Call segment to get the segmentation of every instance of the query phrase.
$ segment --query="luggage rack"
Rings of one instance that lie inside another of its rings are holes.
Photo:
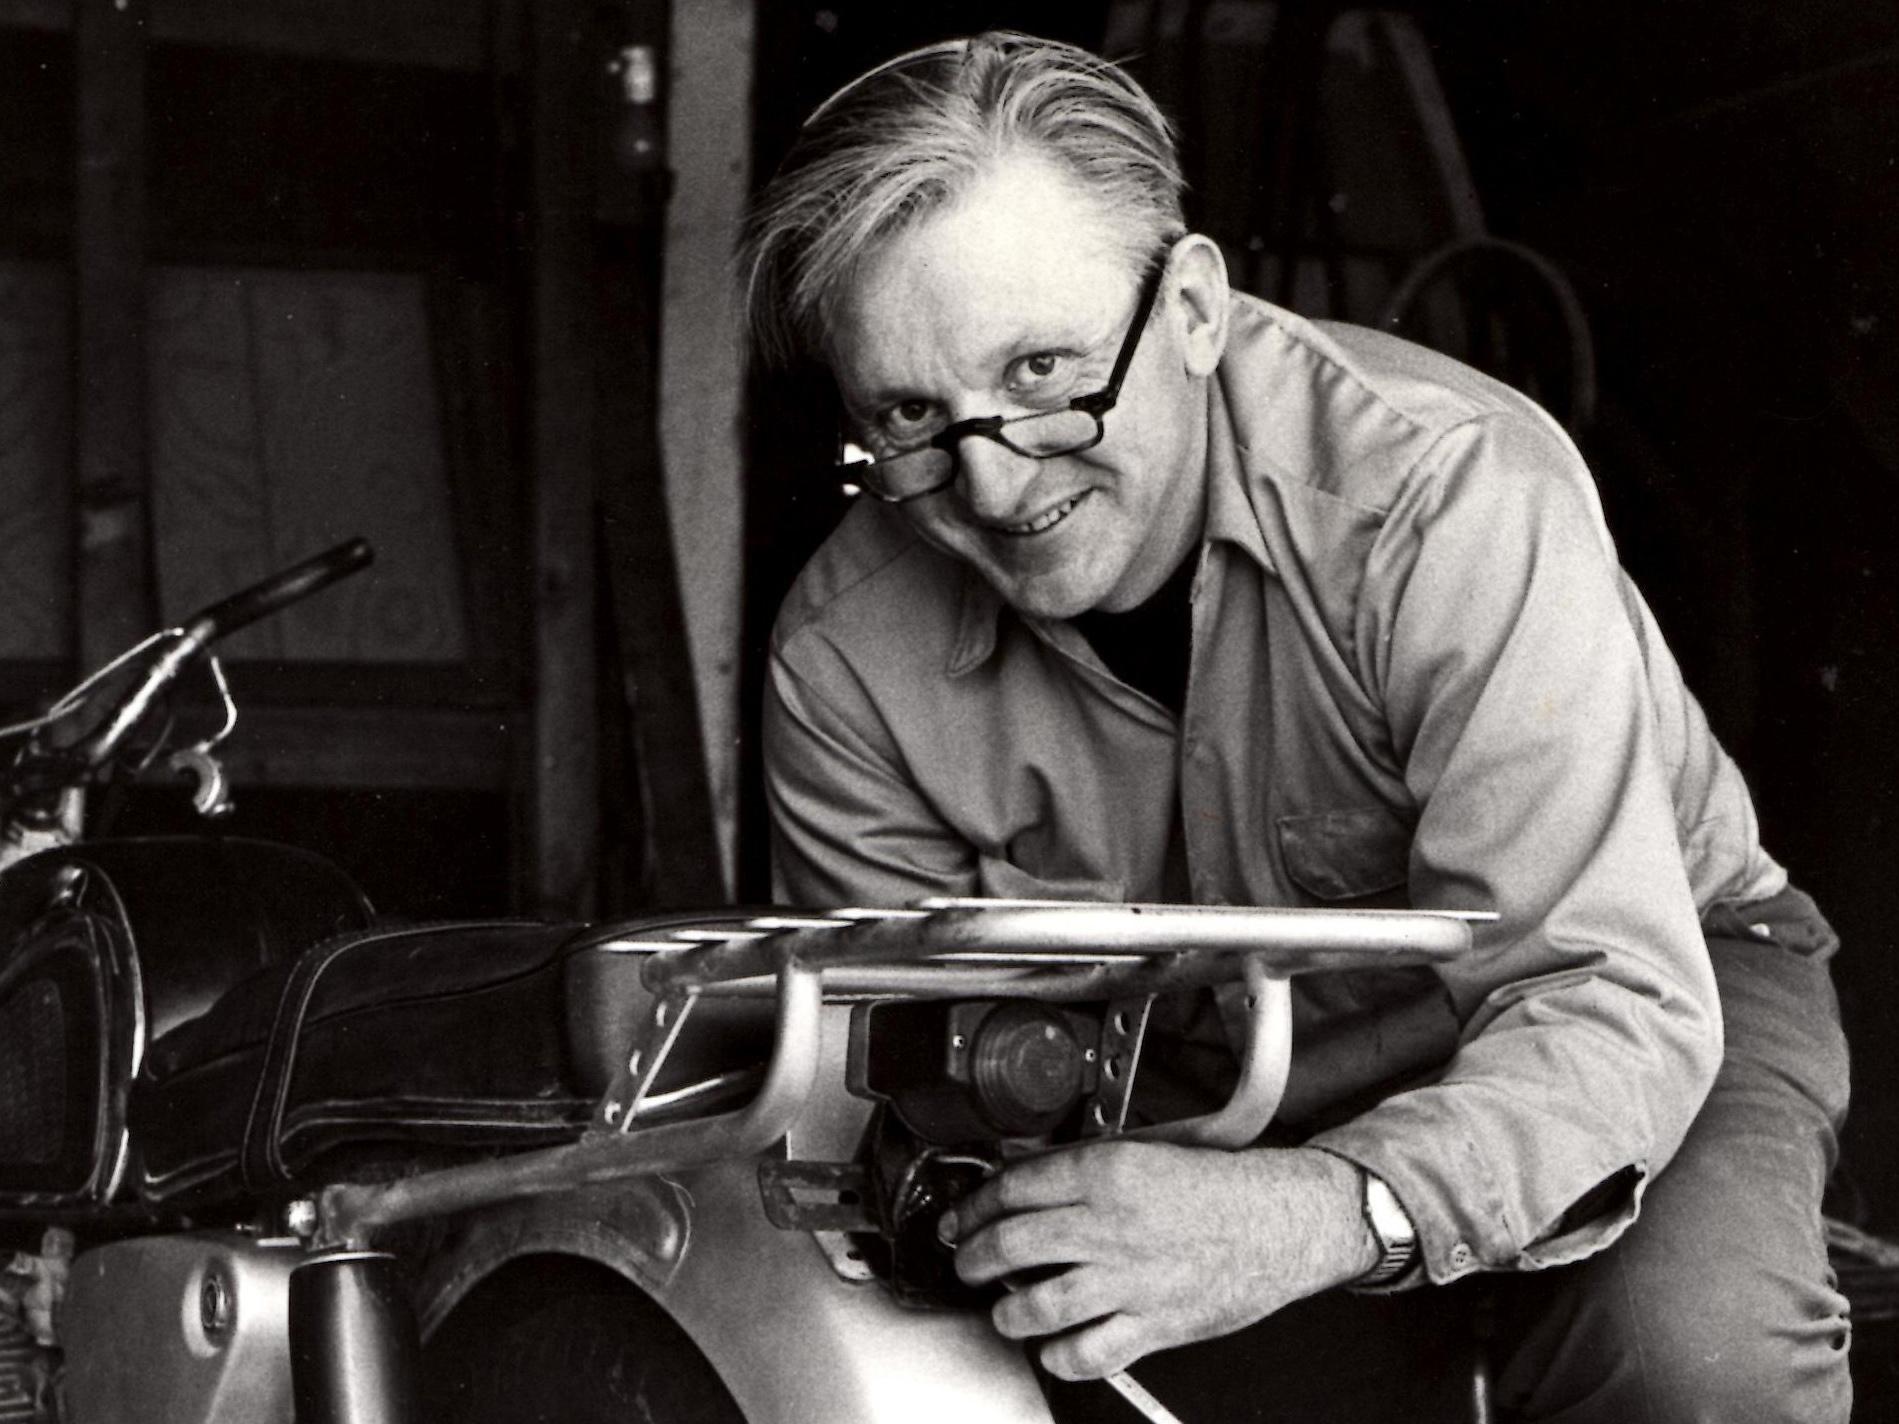
[[[1158,993],[1243,982],[1247,1031],[1237,1089],[1226,1105],[1210,1114],[1140,1129],[1140,1136],[1232,1148],[1255,1138],[1270,1122],[1285,1084],[1291,1041],[1289,978],[1303,972],[1438,963],[1469,951],[1473,926],[1496,917],[1484,912],[1265,909],[1241,907],[938,898],[900,909],[849,908],[820,914],[766,914],[722,924],[680,927],[653,937],[626,926],[605,925],[578,943],[589,951],[646,956],[640,978],[655,997],[587,1133],[574,1143],[379,1183],[330,1185],[318,1198],[316,1246],[362,1247],[374,1228],[529,1196],[757,1155],[784,1136],[809,1099],[819,1071],[822,1005],[901,997],[1009,996],[1054,1001],[1144,1002]],[[701,998],[772,998],[775,1004],[775,1047],[755,1097],[738,1109],[702,1119],[643,1121],[657,1100],[653,1086]]]

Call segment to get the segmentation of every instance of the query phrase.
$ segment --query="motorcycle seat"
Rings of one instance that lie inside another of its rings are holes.
[[[129,1113],[136,1191],[148,1202],[187,1207],[271,1195],[334,1178],[558,1144],[581,1134],[651,999],[639,981],[641,956],[619,953],[581,925],[498,920],[371,928],[344,934],[237,983],[206,1013],[154,1041],[132,1089]],[[705,1005],[668,1066],[667,1087],[699,1082],[765,1061],[770,1045],[770,1004],[727,1000]],[[635,924],[656,934],[684,926],[730,926],[742,917],[729,912],[658,916]]]
[[[104,1206],[121,1188],[126,1141],[125,1090],[151,1042],[203,1013],[239,981],[294,957],[316,941],[372,923],[370,904],[342,870],[311,852],[243,838],[192,836],[104,841],[48,850],[14,864],[0,879],[0,1215],[42,1216],[48,1208],[90,1210]]]

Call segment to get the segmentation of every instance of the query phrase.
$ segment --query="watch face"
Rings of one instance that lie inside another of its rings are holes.
[[[1395,1248],[1408,1249],[1416,1244],[1416,1229],[1410,1218],[1389,1188],[1382,1180],[1368,1173],[1366,1178],[1365,1211],[1368,1222],[1387,1252]]]

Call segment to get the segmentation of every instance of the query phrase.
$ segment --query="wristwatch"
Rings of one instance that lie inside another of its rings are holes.
[[[1389,1284],[1405,1274],[1415,1262],[1418,1251],[1417,1233],[1413,1222],[1388,1185],[1375,1174],[1362,1169],[1362,1216],[1380,1247],[1380,1257],[1371,1269],[1351,1283],[1354,1288],[1378,1287]]]

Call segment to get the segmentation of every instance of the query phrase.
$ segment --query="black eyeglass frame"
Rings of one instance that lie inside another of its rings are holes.
[[[1066,406],[1012,417],[993,415],[968,418],[945,427],[925,442],[890,458],[897,461],[930,449],[942,450],[950,457],[946,477],[929,487],[901,495],[886,494],[864,478],[864,472],[884,461],[858,460],[837,464],[835,471],[849,493],[861,492],[885,504],[900,505],[934,495],[953,484],[961,470],[956,448],[961,441],[974,436],[990,439],[1016,454],[1033,459],[1050,459],[1091,449],[1105,438],[1105,415],[1116,406],[1121,389],[1159,295],[1171,251],[1171,242],[1153,260],[1105,387],[1071,399]],[[1027,451],[1010,442],[1002,433],[1010,424],[1039,419],[1070,410],[1094,417],[1094,436],[1082,442],[1051,451]]]

